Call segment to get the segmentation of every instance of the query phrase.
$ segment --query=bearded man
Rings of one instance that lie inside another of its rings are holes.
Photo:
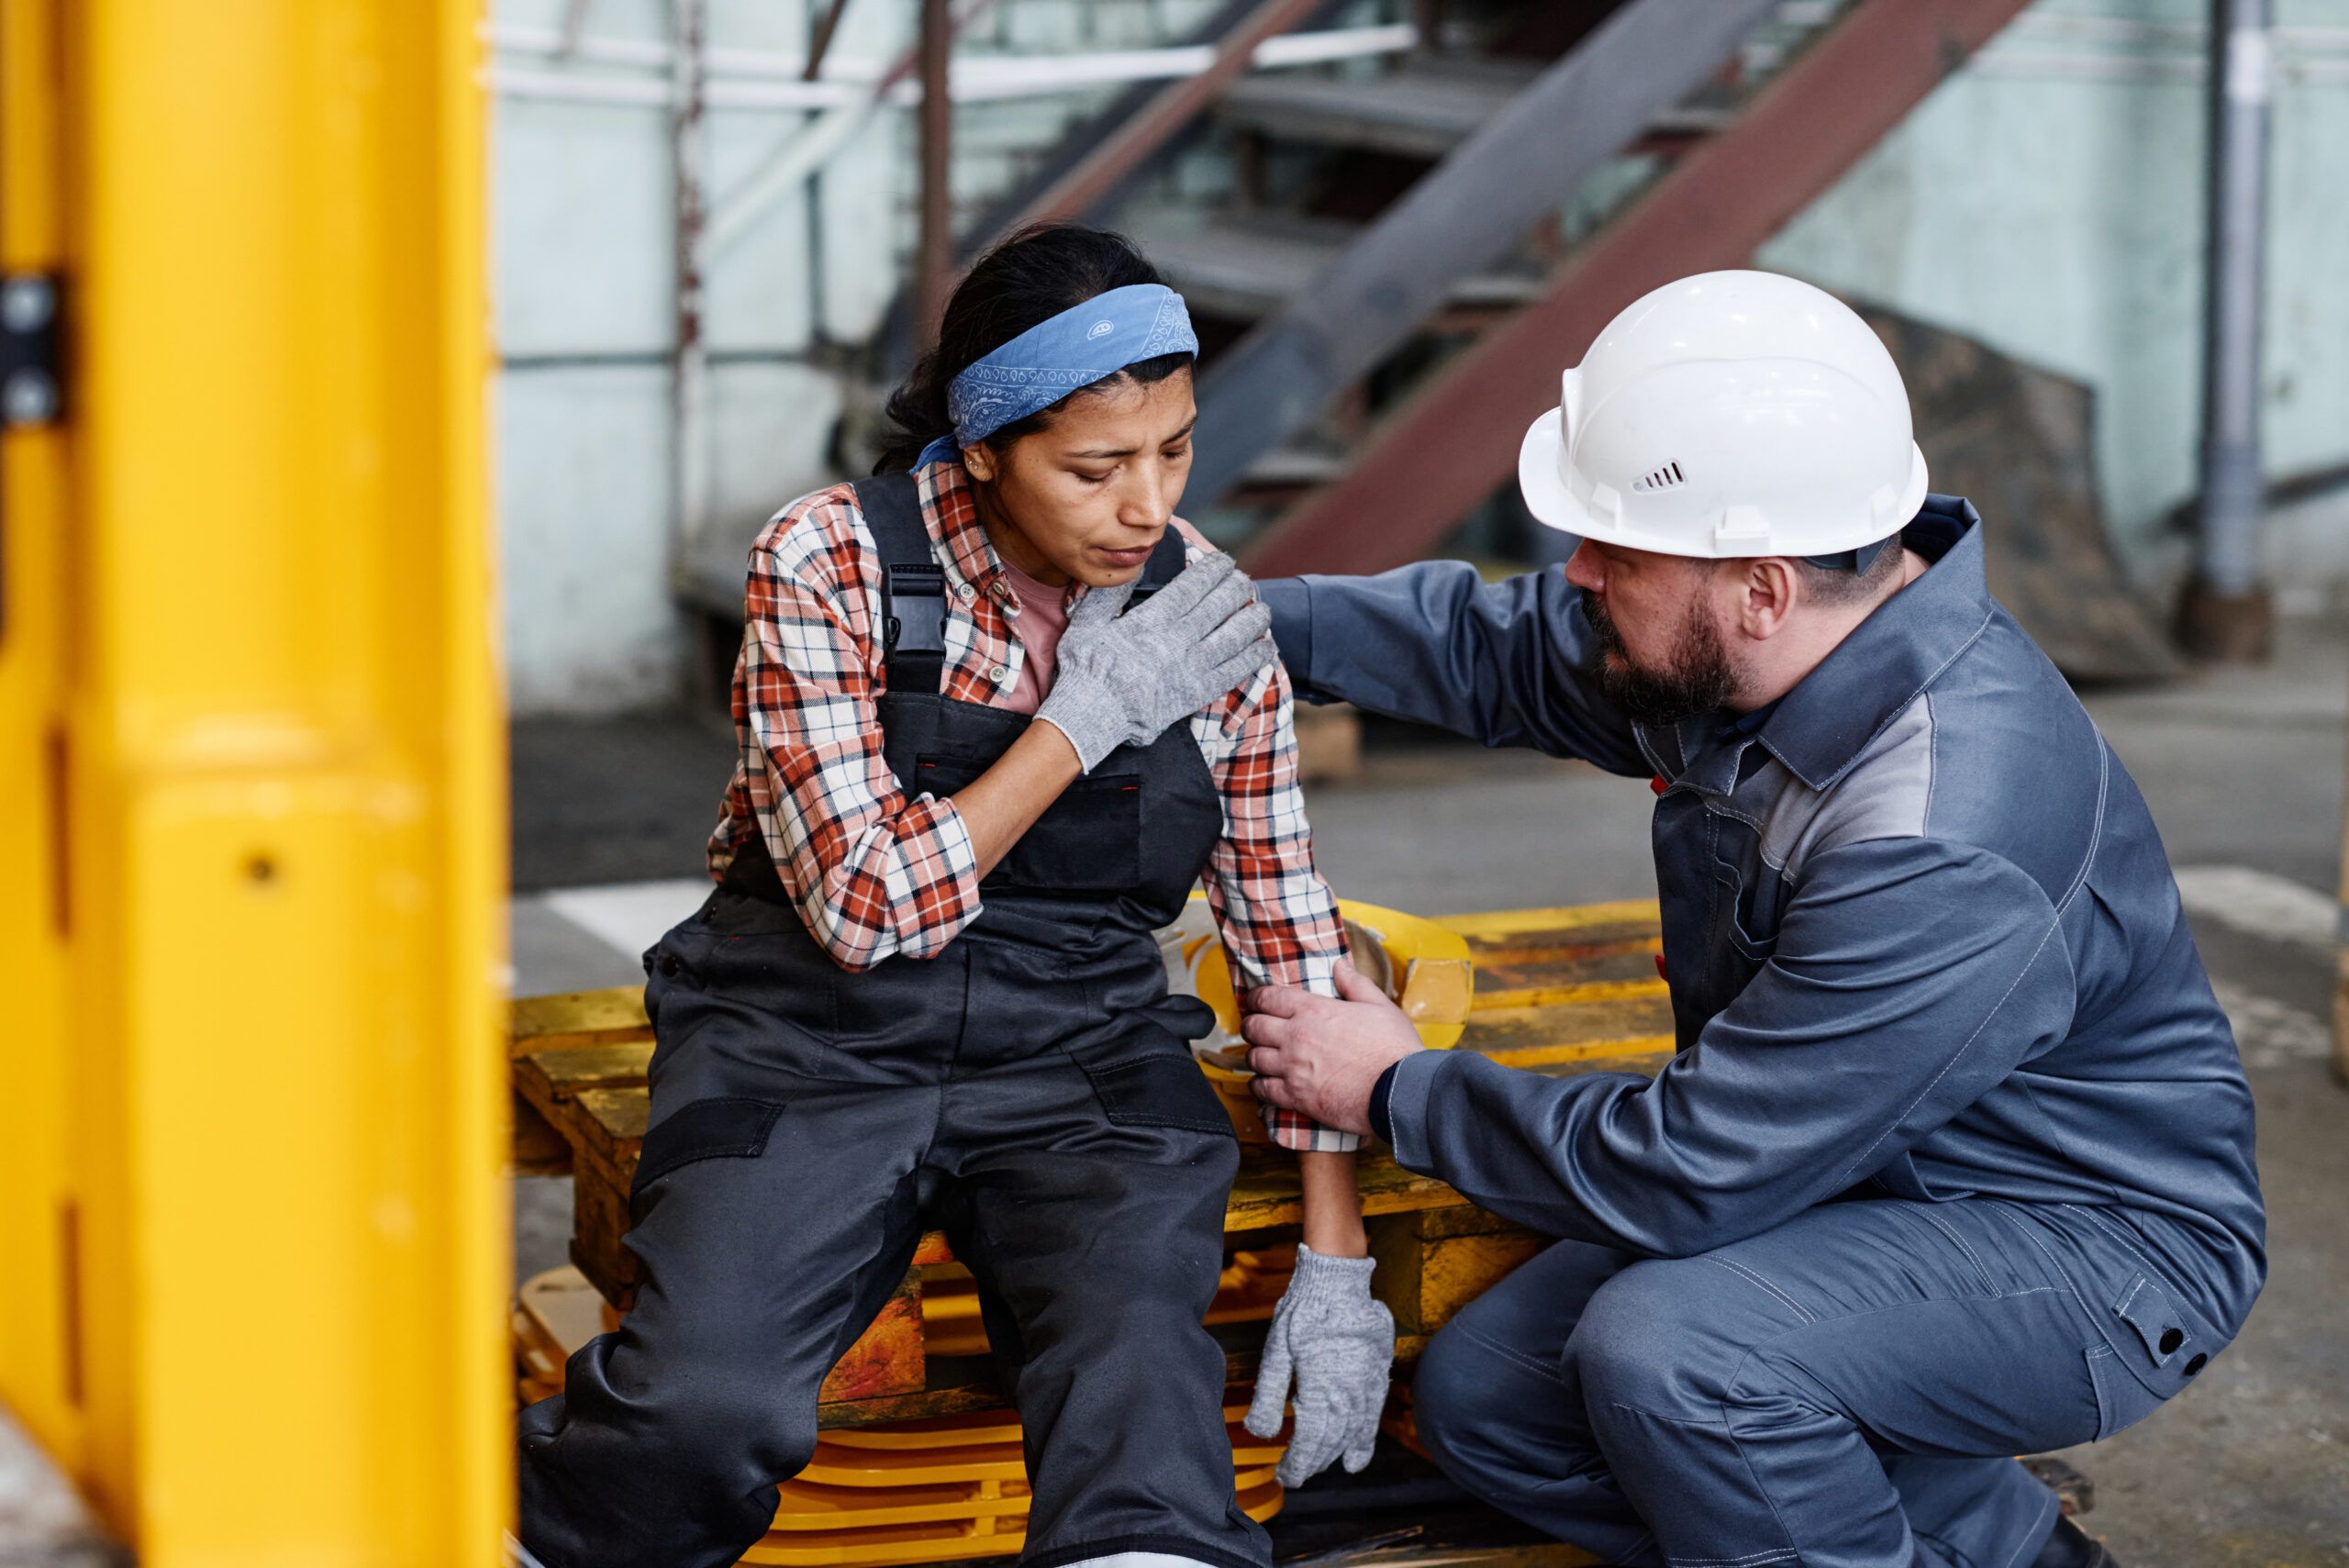
[[[1985,588],[1981,519],[1964,499],[1930,494],[1898,371],[1863,321],[1820,290],[1761,272],[1686,278],[1637,302],[1608,327],[1524,441],[1519,479],[1535,516],[1582,538],[1567,566],[1486,585],[1461,562],[1261,584],[1298,692],[1652,781],[1664,956],[1679,1050],[1659,1074],[1542,1075],[1461,1051],[1427,1051],[1376,988],[1349,978],[1343,1001],[1275,986],[1254,994],[1246,1027],[1262,1097],[1334,1127],[1377,1132],[1402,1163],[1558,1240],[1439,1332],[1416,1373],[1419,1431],[1446,1471],[1492,1504],[1617,1564],[1841,1568],[2069,1568],[2113,1562],[2011,1456],[2111,1436],[2189,1385],[2239,1330],[2266,1276],[2250,1095],[2144,802],[2056,671]]]

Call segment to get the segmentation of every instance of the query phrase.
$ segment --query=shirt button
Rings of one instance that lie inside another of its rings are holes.
[[[973,585],[967,583],[960,584],[956,591],[959,597],[967,602],[974,597],[975,591]]]
[[[998,684],[1003,684],[1010,678],[1010,672],[1008,666],[998,665],[993,668],[990,673],[992,680]]]

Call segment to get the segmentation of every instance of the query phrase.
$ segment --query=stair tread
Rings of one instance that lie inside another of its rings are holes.
[[[1227,91],[1216,112],[1226,124],[1286,139],[1363,147],[1415,156],[1440,157],[1465,138],[1539,74],[1538,62],[1451,61],[1414,57],[1386,75],[1369,80],[1295,73],[1268,74],[1244,79]]]
[[[1203,228],[1153,232],[1139,225],[1133,232],[1148,256],[1196,311],[1241,319],[1264,316],[1310,286],[1361,231],[1355,227],[1340,221],[1289,215],[1241,213],[1213,218]],[[1514,306],[1531,299],[1542,284],[1539,276],[1499,271],[1457,279],[1449,294],[1450,304],[1470,306]]]
[[[1264,313],[1307,287],[1341,251],[1356,230],[1346,224],[1301,217],[1278,219],[1263,214],[1218,218],[1193,232],[1136,233],[1146,253],[1197,311],[1247,319]]]
[[[1419,56],[1407,58],[1386,75],[1367,79],[1297,72],[1263,74],[1244,79],[1227,89],[1215,112],[1229,126],[1288,139],[1441,159],[1536,79],[1544,66],[1531,61]],[[1735,109],[1702,95],[1695,101],[1665,108],[1654,117],[1649,130],[1668,135],[1707,134],[1721,130],[1735,117]]]

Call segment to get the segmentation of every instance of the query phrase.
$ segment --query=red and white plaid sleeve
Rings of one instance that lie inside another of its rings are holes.
[[[840,486],[806,497],[772,522],[753,548],[746,592],[744,641],[733,681],[734,715],[741,749],[740,764],[712,851],[712,871],[722,877],[728,847],[753,828],[762,833],[785,889],[820,945],[845,969],[864,970],[893,955],[934,955],[981,911],[975,860],[966,828],[951,801],[907,796],[885,759],[877,706],[882,679],[874,610],[879,568],[870,547],[859,539],[852,491]]]
[[[1292,693],[1286,673],[1276,663],[1200,720],[1219,723],[1224,744],[1210,768],[1223,804],[1224,831],[1211,855],[1204,884],[1237,983],[1243,990],[1270,983],[1299,985],[1326,995],[1337,995],[1333,968],[1347,951],[1335,896],[1314,866],[1310,833],[1298,779]],[[1264,1123],[1276,1144],[1296,1151],[1341,1151],[1359,1147],[1360,1136],[1319,1124],[1296,1112],[1267,1105]]]

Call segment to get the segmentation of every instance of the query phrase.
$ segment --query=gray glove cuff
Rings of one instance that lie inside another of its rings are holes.
[[[1129,722],[1123,702],[1076,670],[1063,669],[1034,717],[1052,724],[1066,737],[1078,757],[1082,769],[1088,773],[1123,741]]]
[[[1299,1307],[1313,1302],[1340,1298],[1359,1299],[1366,1295],[1376,1261],[1371,1258],[1341,1258],[1316,1252],[1300,1241],[1295,1273],[1286,1293],[1286,1299]]]

